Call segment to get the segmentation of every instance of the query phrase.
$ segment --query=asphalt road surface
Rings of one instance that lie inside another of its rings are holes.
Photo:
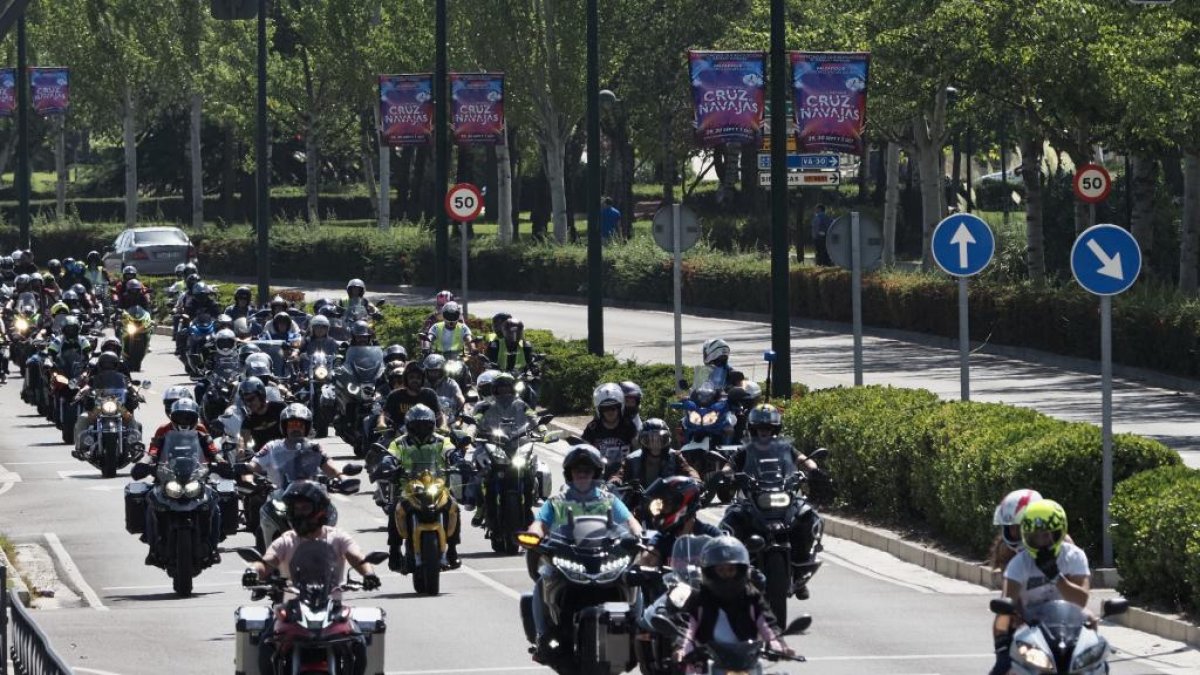
[[[19,399],[20,379],[12,378],[0,393],[0,514],[0,531],[18,542],[37,542],[53,551],[59,575],[81,598],[77,605],[36,611],[33,615],[64,659],[79,673],[135,675],[165,672],[203,675],[233,671],[233,610],[250,599],[238,584],[244,564],[229,549],[253,544],[247,532],[225,540],[224,562],[197,577],[195,597],[175,598],[165,572],[144,566],[145,546],[124,531],[122,490],[128,473],[105,481],[94,468],[71,458],[57,431]],[[947,579],[850,542],[828,539],[824,566],[811,585],[812,600],[792,603],[790,613],[810,612],[816,619],[809,633],[789,640],[810,662],[774,668],[773,672],[842,674],[984,673],[992,660],[986,589]],[[387,671],[392,675],[549,672],[530,662],[519,621],[517,597],[531,586],[522,558],[494,556],[480,532],[467,528],[461,550],[465,566],[445,576],[441,597],[414,596],[410,579],[382,570],[382,590],[348,595],[352,603],[379,605],[387,611]],[[1200,673],[1200,655],[1182,645],[1117,627],[1103,628],[1120,652],[1113,673]],[[362,494],[338,501],[341,525],[367,550],[386,550],[383,514],[373,505],[366,480]],[[165,339],[157,337],[144,374],[154,381],[154,392],[186,380]],[[161,422],[160,401],[152,399],[138,414],[146,427]],[[325,443],[339,462],[353,459],[347,446],[336,440]],[[544,456],[556,462],[560,450],[547,447]],[[526,323],[538,325],[529,311]]]

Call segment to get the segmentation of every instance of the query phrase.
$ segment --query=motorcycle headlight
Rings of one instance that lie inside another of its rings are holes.
[[[759,507],[765,509],[774,509],[785,508],[791,504],[792,498],[789,494],[781,492],[771,492],[758,495],[757,502]]]
[[[515,455],[511,461],[511,466],[514,468],[520,469],[525,467],[527,463],[526,457],[522,455]]]
[[[323,366],[318,366],[314,371],[314,376],[316,379],[323,380],[327,378],[328,374],[328,369]]]
[[[284,501],[280,499],[272,499],[272,507],[277,515],[282,516],[286,516],[286,505]]]
[[[203,487],[199,481],[193,480],[190,481],[184,486],[183,491],[186,496],[190,498],[198,497],[202,491]]]
[[[174,499],[178,499],[183,495],[184,489],[182,485],[177,481],[171,480],[164,485],[164,492],[167,497]]]
[[[355,383],[351,383],[347,385],[347,391],[352,395],[357,395],[360,389],[359,385]]]
[[[702,426],[710,426],[717,423],[720,417],[719,413],[715,411],[711,411],[703,415],[702,420]]]
[[[656,517],[662,514],[664,507],[664,502],[660,497],[655,499],[651,500],[647,506],[647,510],[651,515]]]
[[[441,486],[435,483],[432,483],[424,488],[427,495],[432,498],[437,496],[441,490]]]
[[[101,405],[101,413],[108,415],[115,415],[118,411],[118,406],[115,400],[105,400]]]
[[[1023,642],[1019,642],[1017,648],[1017,659],[1023,664],[1043,672],[1053,672],[1056,668],[1055,664],[1051,656],[1038,646]]]
[[[573,560],[562,558],[553,558],[553,565],[566,577],[570,580],[579,583],[588,583],[591,579],[586,570],[585,566]]]
[[[17,330],[21,332],[25,332],[29,327],[29,323],[24,317],[16,319],[15,324]]]
[[[598,573],[594,576],[594,580],[599,583],[607,583],[616,580],[624,571],[632,561],[632,557],[627,555],[614,558],[607,561],[601,564]]]
[[[134,323],[127,323],[125,328],[127,335],[135,335],[138,331],[138,326]]]
[[[1072,662],[1071,669],[1072,672],[1086,672],[1096,667],[1104,659],[1107,649],[1107,643],[1102,639],[1095,644],[1075,656]]]
[[[699,412],[695,411],[688,412],[688,420],[689,424],[696,426],[702,426],[703,422],[703,418]]]

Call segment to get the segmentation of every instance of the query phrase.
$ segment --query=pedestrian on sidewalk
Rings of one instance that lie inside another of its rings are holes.
[[[612,197],[605,197],[603,204],[603,208],[601,212],[601,226],[602,240],[606,243],[618,236],[620,230],[620,226],[622,214],[615,206]]]
[[[833,219],[827,214],[825,204],[818,204],[811,222],[811,233],[814,249],[814,256],[816,264],[822,266],[832,265],[826,245],[826,235]]]

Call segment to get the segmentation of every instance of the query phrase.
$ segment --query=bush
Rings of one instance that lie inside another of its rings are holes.
[[[1110,508],[1115,558],[1121,574],[1121,591],[1128,596],[1144,601],[1165,604],[1172,610],[1200,611],[1200,471],[1180,466],[1171,466],[1144,472],[1116,486]]]

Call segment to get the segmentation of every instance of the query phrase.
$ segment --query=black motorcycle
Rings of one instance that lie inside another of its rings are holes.
[[[322,404],[333,413],[333,425],[339,437],[353,448],[357,457],[365,457],[368,448],[363,433],[363,420],[371,414],[374,405],[379,396],[376,387],[383,370],[383,349],[377,346],[350,346],[334,374],[333,385],[322,398]]]
[[[197,382],[204,382],[204,391],[200,401],[201,418],[210,432],[220,425],[214,423],[222,416],[233,402],[240,373],[240,364],[236,355],[218,356],[213,362],[210,369]]]
[[[516,427],[511,422],[488,430],[477,440],[473,457],[480,485],[480,502],[476,507],[483,509],[486,535],[494,552],[510,555],[517,554],[516,533],[527,529],[533,519],[532,512],[538,500],[548,498],[550,489],[549,474],[534,451],[534,440],[541,440],[536,428],[546,425],[553,419],[553,415],[542,415],[533,426],[523,419]]]
[[[83,407],[87,411],[88,425],[77,440],[78,452],[82,459],[100,470],[103,478],[113,478],[121,467],[140,461],[145,450],[140,433],[135,425],[133,415],[126,406],[128,396],[140,396],[137,392],[130,392],[129,382],[124,374],[116,371],[98,371],[89,384]],[[152,384],[148,379],[137,383],[140,387],[147,388]]]

